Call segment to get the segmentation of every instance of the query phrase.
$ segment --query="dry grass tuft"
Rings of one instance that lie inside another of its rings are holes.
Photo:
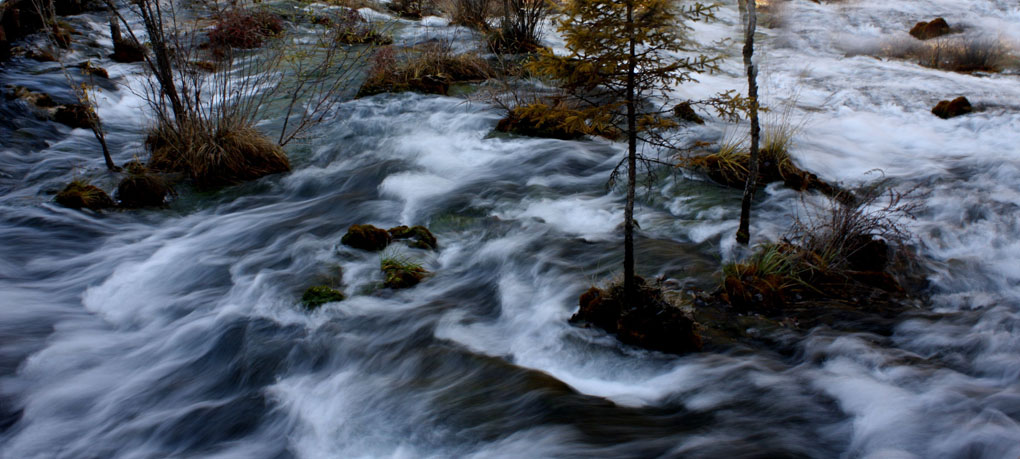
[[[280,147],[259,131],[250,126],[225,120],[217,124],[199,121],[177,122],[173,127],[165,123],[157,125],[149,134],[145,142],[150,152],[149,167],[158,171],[187,173],[197,187],[207,189],[230,185],[276,173],[290,171],[290,165],[286,155]]]
[[[483,80],[488,78],[494,73],[488,63],[476,54],[454,54],[450,45],[444,42],[433,42],[413,47],[399,49],[389,46],[379,49],[373,58],[373,63],[367,79],[356,96],[360,97],[389,92],[415,91],[424,93],[446,95],[451,83]]]

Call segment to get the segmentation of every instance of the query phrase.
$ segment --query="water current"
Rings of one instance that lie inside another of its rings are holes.
[[[167,209],[98,213],[65,209],[52,202],[53,194],[76,175],[88,176],[107,191],[115,187],[90,132],[36,120],[21,102],[2,101],[0,163],[0,456],[11,458],[285,457],[727,457],[1018,458],[1020,450],[1020,76],[957,74],[860,53],[905,40],[912,23],[940,16],[1014,44],[1020,41],[1020,8],[1014,0],[784,2],[760,37],[765,105],[787,105],[800,128],[792,154],[799,165],[832,182],[859,183],[882,173],[925,205],[909,224],[916,249],[931,273],[930,302],[893,320],[890,336],[817,328],[795,343],[792,354],[744,347],[677,357],[626,347],[602,332],[568,325],[580,292],[620,271],[623,193],[604,186],[624,147],[604,140],[567,141],[490,135],[501,114],[487,103],[415,94],[380,95],[348,102],[304,144],[289,151],[295,171],[212,193],[185,192]],[[740,194],[692,175],[661,178],[643,193],[638,208],[638,271],[712,289],[720,261],[732,259]],[[408,251],[435,275],[411,290],[380,290],[379,256],[338,244],[352,223],[428,225],[440,239],[438,252]],[[116,64],[101,56],[93,59],[122,84],[103,89],[98,105],[118,164],[143,154],[144,105],[137,94],[143,75],[136,64]],[[694,98],[745,86],[739,57],[740,17],[735,2],[726,2],[716,23],[696,26],[696,36],[729,54],[722,71],[677,89],[678,96]],[[757,242],[775,238],[789,226],[792,215],[814,201],[773,185],[758,200],[753,228]],[[55,64],[16,60],[1,70],[3,81],[71,99]],[[339,281],[350,298],[307,314],[297,301],[305,287]],[[935,102],[965,94],[978,109],[974,114],[945,121],[930,115]],[[87,14],[70,19],[110,49],[102,17]],[[397,41],[410,43],[443,21],[405,22]],[[690,138],[716,138],[726,129],[720,121],[689,129]]]

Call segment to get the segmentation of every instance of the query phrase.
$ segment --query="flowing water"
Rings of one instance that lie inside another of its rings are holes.
[[[743,347],[676,357],[625,347],[602,332],[568,326],[579,292],[619,271],[623,196],[604,183],[623,152],[620,145],[598,140],[566,141],[489,135],[500,115],[487,104],[416,94],[383,95],[350,102],[306,144],[290,151],[294,172],[213,193],[184,192],[168,209],[96,213],[63,209],[51,197],[76,174],[91,177],[106,190],[114,188],[91,133],[35,120],[21,102],[3,101],[0,202],[0,456],[13,458],[202,457],[733,457],[1015,458],[1020,455],[1020,83],[1018,74],[964,75],[851,53],[904,39],[913,22],[941,15],[1013,42],[1020,39],[1020,8],[1014,0],[846,1],[786,3],[775,27],[762,30],[763,88],[772,105],[788,104],[801,127],[792,155],[801,166],[829,180],[859,184],[876,168],[926,206],[910,224],[914,244],[931,273],[931,301],[893,321],[890,336],[815,328],[784,353]],[[659,179],[645,194],[637,211],[639,272],[711,289],[720,260],[732,258],[739,194],[692,176]],[[439,252],[406,251],[436,274],[413,289],[380,291],[379,256],[338,245],[352,223],[428,225],[439,237]],[[98,59],[122,85],[107,87],[98,100],[118,164],[142,153],[142,101],[129,89],[142,87],[138,67]],[[727,88],[742,88],[737,7],[727,3],[715,24],[697,26],[697,33],[731,55],[720,72],[677,90],[684,97],[702,97]],[[795,192],[771,186],[758,204],[753,231],[760,241],[778,236],[804,204]],[[17,61],[2,70],[4,81],[70,98],[62,77],[48,64]],[[304,287],[339,282],[350,298],[306,314],[297,302]],[[966,94],[979,112],[944,121],[928,113],[935,102]],[[73,18],[110,48],[101,16]],[[720,122],[688,131],[691,138],[719,136]],[[420,36],[410,24],[399,36],[405,42]]]

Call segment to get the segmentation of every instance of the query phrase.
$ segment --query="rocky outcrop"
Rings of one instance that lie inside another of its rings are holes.
[[[973,112],[973,108],[967,98],[961,96],[956,98],[951,101],[945,100],[940,101],[930,112],[942,119],[947,119]]]
[[[951,33],[952,30],[944,18],[939,17],[928,22],[919,22],[914,25],[909,32],[910,35],[921,40],[926,40],[939,37]]]
[[[372,225],[354,224],[349,227],[348,231],[341,239],[342,244],[358,249],[370,251],[382,251],[392,240],[390,233],[385,230]]]

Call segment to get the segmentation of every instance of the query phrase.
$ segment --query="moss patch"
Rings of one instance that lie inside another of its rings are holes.
[[[304,307],[309,310],[314,310],[327,303],[343,301],[345,297],[343,293],[330,287],[320,285],[308,288],[303,294],[301,298],[301,302]]]

